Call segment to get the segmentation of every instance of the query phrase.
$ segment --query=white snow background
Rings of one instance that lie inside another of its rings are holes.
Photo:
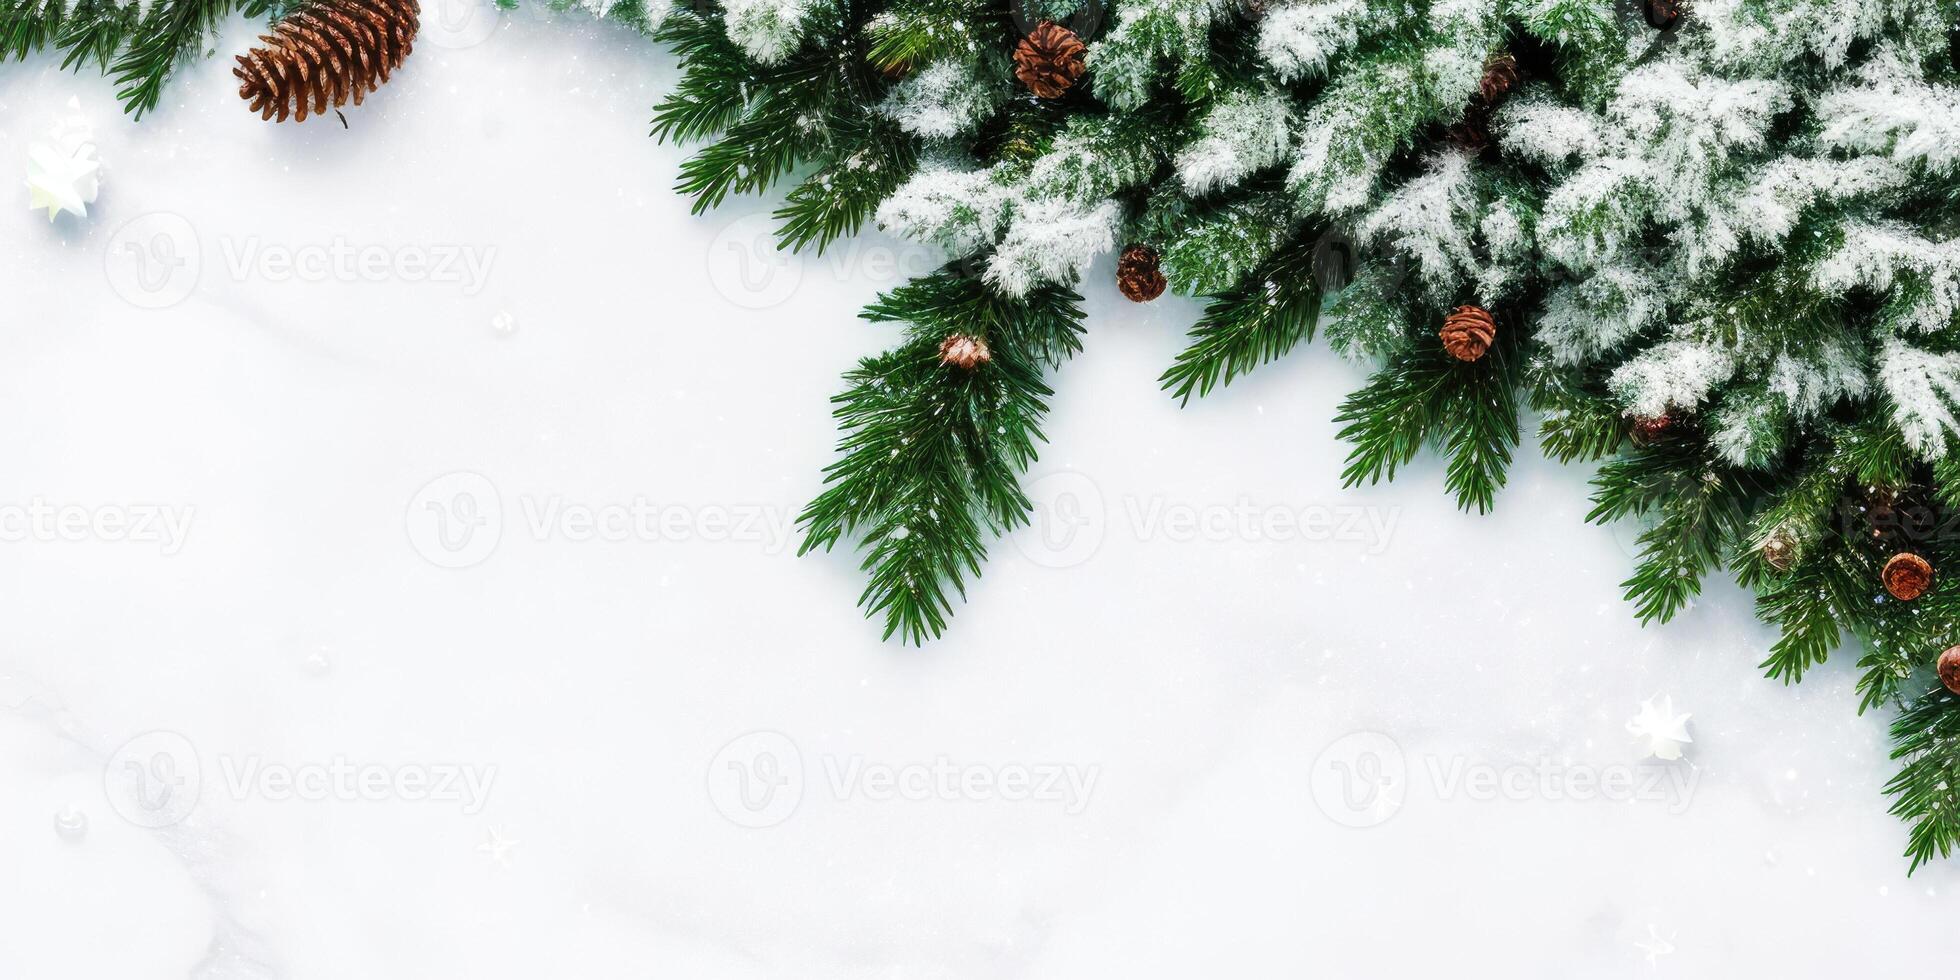
[[[1786,689],[1756,669],[1772,637],[1726,579],[1669,627],[1639,628],[1620,594],[1635,529],[1585,526],[1587,471],[1543,461],[1529,437],[1493,516],[1457,513],[1430,458],[1389,486],[1341,490],[1335,406],[1365,373],[1315,348],[1181,410],[1156,385],[1199,305],[1124,302],[1104,258],[1087,277],[1088,350],[1061,373],[1033,488],[1042,522],[996,547],[946,638],[919,650],[883,643],[858,611],[855,556],[797,558],[784,524],[817,490],[835,438],[828,402],[843,370],[896,336],[856,311],[931,257],[877,232],[792,260],[762,251],[773,201],[744,198],[698,218],[671,188],[685,151],[646,137],[674,64],[646,40],[582,17],[477,12],[430,26],[406,68],[348,119],[273,126],[245,111],[228,68],[256,27],[234,19],[212,59],[187,67],[140,125],[121,116],[108,81],[40,59],[0,68],[0,156],[16,173],[0,225],[0,882],[0,975],[8,978],[289,977],[1089,978],[1475,976],[1827,976],[1922,970],[1949,960],[1959,870],[1950,863],[1905,876],[1905,827],[1886,814],[1884,716],[1857,717],[1850,655]],[[105,189],[85,222],[28,212],[17,174],[72,95],[96,127]],[[1643,762],[1625,722],[1658,693],[1694,717],[1683,763]],[[167,508],[191,521],[182,541],[116,530],[115,520]],[[415,790],[447,771],[484,780],[482,797]],[[637,502],[650,524],[590,534],[578,515],[630,515]],[[484,277],[429,274],[444,255],[484,259]],[[53,530],[20,524],[38,502]]]

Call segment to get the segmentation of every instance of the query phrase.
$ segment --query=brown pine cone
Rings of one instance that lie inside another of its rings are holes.
[[[1944,651],[1939,657],[1937,663],[1937,674],[1943,686],[1952,693],[1960,696],[1960,645]]]
[[[1496,329],[1494,317],[1485,309],[1472,305],[1463,305],[1447,315],[1439,335],[1447,352],[1459,360],[1467,362],[1477,361],[1485,355],[1494,340]]]
[[[1507,51],[1501,51],[1492,55],[1486,62],[1484,73],[1479,85],[1479,96],[1486,107],[1496,107],[1521,80],[1521,70],[1516,58]]]
[[[1472,156],[1479,154],[1491,144],[1491,135],[1489,127],[1490,112],[1480,104],[1472,104],[1461,120],[1444,130],[1445,140]]]
[[[1882,569],[1882,581],[1888,593],[1898,600],[1911,601],[1923,595],[1931,585],[1934,569],[1927,560],[1915,554],[1903,552],[1893,556]]]
[[[241,80],[240,94],[264,119],[286,120],[289,115],[300,121],[351,101],[359,106],[366,94],[378,88],[409,54],[420,22],[417,0],[316,0],[292,11],[260,40],[262,45],[237,58],[233,74]]]
[[[1652,445],[1666,436],[1674,428],[1675,420],[1671,415],[1662,414],[1656,416],[1635,418],[1630,428],[1630,435],[1635,445],[1642,447]]]
[[[984,339],[956,333],[948,336],[942,341],[939,350],[941,363],[967,370],[972,370],[991,361],[991,351]]]
[[[1020,42],[1013,54],[1016,76],[1038,98],[1053,99],[1064,95],[1084,72],[1086,47],[1075,33],[1050,21],[1042,21]]]
[[[1128,246],[1123,252],[1119,260],[1116,272],[1117,283],[1122,294],[1133,302],[1148,302],[1160,296],[1166,289],[1167,281],[1160,269],[1160,257],[1157,251],[1149,246],[1137,244]]]
[[[1657,30],[1666,30],[1674,26],[1683,13],[1683,6],[1680,0],[1643,0],[1643,15],[1649,26]]]
[[[1788,572],[1795,564],[1798,557],[1798,545],[1794,537],[1784,530],[1778,528],[1761,546],[1759,553],[1764,562],[1779,573]]]

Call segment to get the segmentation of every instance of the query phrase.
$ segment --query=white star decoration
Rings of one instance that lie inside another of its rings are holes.
[[[1642,702],[1640,713],[1627,723],[1627,730],[1639,739],[1645,751],[1643,758],[1650,757],[1670,761],[1682,758],[1682,748],[1693,741],[1687,730],[1688,714],[1674,715],[1671,698],[1663,695],[1658,706],[1653,698]]]
[[[500,867],[508,867],[510,863],[510,853],[520,842],[513,839],[505,838],[499,828],[492,828],[484,841],[476,846],[475,850],[488,856],[489,860]]]
[[[52,131],[49,141],[36,141],[29,146],[26,184],[29,191],[30,210],[46,209],[51,223],[63,210],[81,217],[87,217],[87,205],[95,201],[99,192],[100,162],[96,159],[91,127],[78,115],[71,115],[60,122]],[[70,98],[69,109],[79,110],[79,100]]]

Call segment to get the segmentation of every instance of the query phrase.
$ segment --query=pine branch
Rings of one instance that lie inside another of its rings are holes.
[[[1277,256],[1236,287],[1217,296],[1191,330],[1189,345],[1160,377],[1159,384],[1186,405],[1195,392],[1200,398],[1256,367],[1285,355],[1300,342],[1312,340],[1324,296],[1312,271],[1313,241],[1305,238]]]
[[[1397,469],[1410,463],[1426,443],[1436,443],[1448,458],[1445,483],[1462,509],[1485,513],[1493,506],[1495,493],[1504,485],[1512,448],[1518,444],[1516,352],[1501,341],[1479,361],[1467,364],[1455,360],[1434,345],[1411,348],[1398,354],[1363,387],[1345,400],[1336,421],[1343,424],[1339,437],[1354,444],[1343,473],[1344,487],[1393,479]]]
[[[955,594],[963,598],[967,574],[977,575],[986,550],[983,531],[998,535],[1026,523],[1032,508],[1017,480],[1033,460],[1048,396],[1053,395],[1041,376],[1080,349],[1080,297],[1052,286],[1015,301],[999,296],[978,280],[949,268],[891,291],[865,311],[867,320],[908,323],[905,342],[888,353],[865,360],[847,376],[849,387],[834,400],[841,430],[840,459],[826,470],[826,488],[798,518],[806,537],[799,553],[831,548],[847,534],[860,537],[869,582],[859,600],[868,615],[884,615],[886,636],[917,644],[943,633]],[[941,364],[938,346],[947,334],[956,332],[986,340],[992,360],[972,370]]]
[[[1943,690],[1936,690],[1920,698],[1895,720],[1890,730],[1894,745],[1890,758],[1906,762],[1887,784],[1884,792],[1896,798],[1889,812],[1912,825],[1905,854],[1910,859],[1909,874],[1936,857],[1946,859],[1960,843],[1960,699]]]
[[[134,31],[134,40],[109,69],[118,88],[116,95],[124,104],[125,110],[139,119],[158,105],[164,84],[177,67],[200,53],[205,43],[215,35],[220,21],[233,9],[233,0],[158,0]]]
[[[833,239],[857,232],[882,202],[906,179],[916,164],[916,143],[887,121],[863,118],[837,121],[841,132],[831,162],[793,188],[775,216],[784,223],[779,233],[779,246],[794,251],[814,242],[820,254]]]
[[[1700,579],[1730,553],[1746,528],[1752,487],[1715,458],[1711,449],[1692,440],[1678,440],[1609,461],[1595,475],[1594,509],[1587,517],[1588,522],[1603,524],[1629,516],[1657,515],[1654,525],[1638,537],[1642,549],[1634,576],[1622,584],[1641,622],[1667,622],[1700,592]]]

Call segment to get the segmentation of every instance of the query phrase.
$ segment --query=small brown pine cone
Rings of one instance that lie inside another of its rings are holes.
[[[939,350],[941,363],[967,370],[972,370],[991,361],[991,352],[984,339],[955,333],[948,336],[942,341]]]
[[[1464,304],[1446,316],[1440,335],[1444,347],[1450,355],[1462,361],[1473,362],[1482,358],[1491,346],[1496,334],[1496,323],[1491,313],[1478,306]]]
[[[1647,417],[1635,417],[1630,428],[1630,435],[1635,445],[1643,447],[1651,445],[1661,440],[1674,428],[1675,420],[1670,414],[1664,414]]]
[[[1507,51],[1501,51],[1494,54],[1487,60],[1483,76],[1479,84],[1479,95],[1484,106],[1494,108],[1514,89],[1521,79],[1521,70],[1517,59]]]
[[[1942,685],[1950,692],[1960,696],[1960,645],[1944,651],[1939,657],[1937,663],[1937,672]]]
[[[265,119],[305,121],[309,114],[322,115],[328,108],[361,103],[366,94],[377,89],[408,56],[419,25],[418,0],[314,0],[288,14],[245,55],[237,57],[233,74],[241,80],[240,95]]]
[[[1479,106],[1473,106],[1460,121],[1448,127],[1444,133],[1445,140],[1471,156],[1479,154],[1491,144],[1488,113]]]
[[[1166,289],[1167,281],[1160,269],[1160,256],[1156,250],[1146,245],[1131,245],[1124,250],[1119,260],[1116,273],[1117,283],[1122,294],[1133,302],[1148,302],[1160,296]]]
[[[1643,0],[1643,14],[1648,25],[1656,30],[1666,30],[1674,26],[1684,12],[1681,0]]]
[[[1016,77],[1037,97],[1045,99],[1058,98],[1065,94],[1084,72],[1086,47],[1075,33],[1050,21],[1042,21],[1020,42],[1013,54]]]
[[[1931,585],[1934,569],[1927,560],[1915,554],[1903,552],[1893,556],[1882,569],[1882,581],[1888,593],[1898,600],[1911,601],[1923,595]]]
[[[1774,570],[1780,573],[1788,572],[1795,564],[1798,557],[1798,545],[1794,537],[1785,530],[1778,529],[1764,542],[1759,551],[1762,560]]]

